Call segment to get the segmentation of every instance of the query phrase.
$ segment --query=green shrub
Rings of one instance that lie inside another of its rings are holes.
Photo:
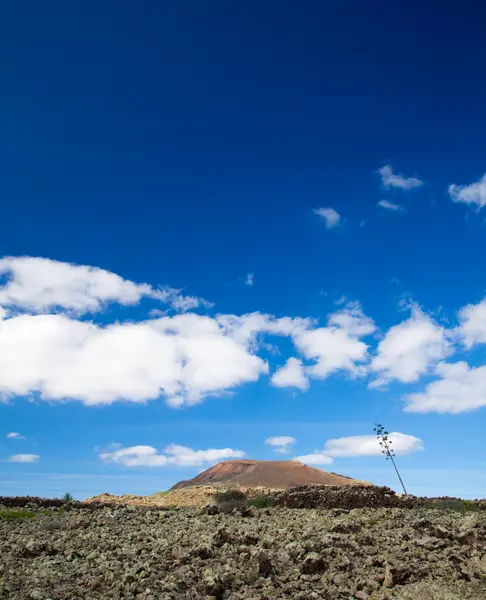
[[[59,508],[55,507],[48,509],[42,509],[38,511],[39,514],[47,516],[51,516],[54,514],[63,514],[67,511],[66,510],[63,506],[59,507]]]
[[[268,494],[262,494],[251,498],[248,501],[248,505],[257,508],[266,508],[270,507],[274,505],[273,497]]]
[[[473,501],[469,500],[455,499],[448,499],[444,499],[432,500],[425,504],[425,508],[441,510],[450,510],[458,512],[474,512],[479,510],[479,506]]]
[[[69,493],[65,493],[62,497],[61,499],[65,502],[72,502],[74,501],[74,497]]]
[[[0,512],[0,518],[6,520],[15,520],[32,518],[36,515],[34,512],[22,510],[6,509],[2,509]]]

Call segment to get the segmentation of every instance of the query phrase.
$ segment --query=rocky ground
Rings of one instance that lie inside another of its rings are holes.
[[[33,509],[33,513],[12,513],[13,507],[0,512],[0,598],[22,600],[93,600],[97,599],[142,600],[268,600],[279,599],[306,600],[323,599],[484,600],[486,596],[486,511],[465,512],[420,508],[299,509],[283,507],[237,510],[230,514],[218,514],[214,508],[170,508],[90,504]]]

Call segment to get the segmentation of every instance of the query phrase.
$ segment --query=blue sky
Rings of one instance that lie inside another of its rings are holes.
[[[0,194],[2,209],[0,233],[0,494],[59,495],[68,491],[81,498],[101,492],[151,493],[165,488],[224,457],[283,458],[302,457],[316,466],[398,488],[395,476],[368,437],[376,419],[396,433],[397,458],[408,488],[415,494],[486,496],[485,457],[482,438],[486,423],[485,179],[486,88],[481,8],[475,3],[453,3],[271,2],[140,2],[26,2],[2,7],[0,30],[4,68],[1,85]],[[264,442],[283,435],[296,441],[281,445]]]

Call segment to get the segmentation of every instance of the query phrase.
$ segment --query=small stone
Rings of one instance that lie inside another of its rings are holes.
[[[337,564],[338,568],[341,570],[346,570],[350,568],[351,564],[352,564],[350,560],[347,556],[343,554],[340,558]]]
[[[474,530],[471,530],[467,531],[462,531],[457,535],[456,536],[456,540],[460,543],[466,545],[472,546],[475,544],[476,540],[476,534]]]
[[[387,565],[385,569],[385,573],[383,582],[383,586],[389,588],[390,588],[394,586],[394,579],[392,571],[390,565]]]
[[[479,567],[482,572],[482,573],[486,574],[486,554],[484,554],[480,560],[479,563]]]
[[[325,560],[318,553],[312,552],[307,554],[302,563],[301,568],[301,572],[305,574],[312,574],[324,571],[327,567]]]
[[[356,599],[361,600],[368,600],[370,597],[368,593],[362,590],[361,590],[357,592],[356,591],[355,597]]]
[[[344,515],[349,513],[350,511],[347,509],[337,508],[329,510],[329,513],[331,517],[336,517]]]
[[[346,581],[346,578],[344,574],[338,573],[333,578],[333,580],[334,584],[341,588],[345,585]]]
[[[258,557],[259,567],[259,574],[264,577],[269,577],[273,572],[274,568],[269,556],[264,553],[259,553]]]
[[[202,586],[206,594],[218,597],[224,591],[224,587],[218,574],[211,569],[205,569],[202,580]]]
[[[450,534],[448,530],[444,527],[440,525],[439,525],[434,528],[433,533],[434,536],[441,539],[446,539],[450,537]]]
[[[194,554],[200,558],[204,560],[208,559],[212,557],[214,553],[212,547],[208,544],[202,544],[195,549]]]
[[[63,523],[60,521],[47,521],[49,522],[44,522],[40,524],[39,529],[42,530],[47,531],[51,531],[58,530],[63,528]]]

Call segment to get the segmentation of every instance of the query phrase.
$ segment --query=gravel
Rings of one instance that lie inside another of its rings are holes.
[[[165,509],[117,505],[112,506],[68,504],[62,513],[57,507],[41,508],[30,503],[25,508],[34,512],[33,518],[7,520],[0,518],[0,599],[33,600],[93,600],[97,599],[138,600],[271,600],[276,599],[309,600],[392,600],[462,600],[486,598],[486,511],[466,513],[418,508],[298,509],[283,507],[237,510],[223,515],[209,509]]]

